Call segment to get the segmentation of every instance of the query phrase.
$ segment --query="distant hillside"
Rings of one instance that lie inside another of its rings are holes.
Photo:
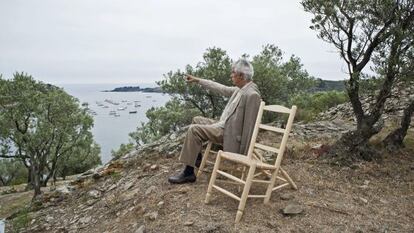
[[[118,87],[112,90],[106,90],[103,92],[151,92],[162,93],[162,89],[160,87],[148,88],[141,88],[138,86],[126,86],[122,87]]]
[[[336,90],[337,91],[344,91],[345,89],[345,82],[342,80],[338,81],[326,80],[318,79],[316,80],[316,84],[312,89],[311,87],[310,92],[330,91]]]

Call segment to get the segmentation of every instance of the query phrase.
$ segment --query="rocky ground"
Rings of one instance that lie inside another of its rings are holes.
[[[298,190],[287,188],[273,193],[270,204],[264,205],[260,199],[249,199],[241,222],[235,226],[234,221],[238,203],[216,191],[210,204],[205,205],[204,201],[210,173],[204,173],[194,184],[172,185],[167,182],[167,178],[182,169],[177,159],[184,135],[180,133],[167,136],[104,166],[87,172],[79,176],[70,183],[64,183],[55,188],[47,188],[40,199],[27,208],[20,208],[29,202],[32,194],[27,192],[0,195],[0,218],[6,218],[6,232],[86,232],[90,233],[115,232],[309,232],[414,232],[414,139],[414,129],[410,128],[405,142],[407,146],[402,150],[384,154],[379,160],[370,162],[361,161],[349,166],[335,166],[332,161],[321,157],[330,143],[341,135],[354,127],[354,123],[349,105],[341,105],[320,115],[321,121],[306,124],[302,123],[295,123],[283,164],[284,169],[289,173],[298,186]],[[400,104],[412,97],[413,89],[402,97],[397,98],[398,92],[394,92],[386,108],[391,114],[386,114],[384,118],[386,130],[396,126],[394,118],[402,114]],[[386,135],[385,132],[373,139],[373,144]],[[253,186],[252,191],[257,192],[264,190],[261,186]],[[259,135],[261,140],[266,141],[270,139],[269,135]]]
[[[391,155],[385,155],[381,161],[371,162],[360,162],[351,167],[338,167],[318,157],[323,147],[319,142],[329,142],[332,138],[319,139],[312,141],[292,140],[291,146],[282,165],[299,186],[298,190],[287,188],[273,194],[270,205],[264,205],[260,199],[248,199],[246,211],[240,224],[235,225],[234,220],[238,202],[215,191],[211,203],[207,205],[203,203],[208,183],[209,173],[205,173],[194,184],[172,185],[167,182],[167,177],[177,172],[182,167],[177,161],[179,146],[183,136],[173,135],[129,154],[122,159],[113,161],[101,168],[91,171],[80,176],[70,184],[61,186],[55,190],[46,192],[38,202],[26,214],[26,222],[21,229],[13,228],[11,223],[22,214],[15,214],[13,219],[7,220],[7,232],[133,232],[414,232],[414,226],[414,155],[414,147],[410,147]],[[327,136],[332,125],[327,124],[326,130],[321,130],[320,126],[298,135],[307,135],[312,132]],[[0,204],[13,203],[13,194],[0,196]],[[260,191],[264,188],[252,186],[254,191]],[[414,137],[414,132],[410,131],[410,137]],[[290,215],[283,212],[291,211]]]

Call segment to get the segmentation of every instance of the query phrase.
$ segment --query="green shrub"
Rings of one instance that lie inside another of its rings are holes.
[[[322,112],[330,108],[348,101],[348,97],[345,92],[331,91],[326,92],[306,93],[298,94],[291,99],[291,105],[298,105],[298,112],[296,118],[299,121],[304,121],[306,122],[314,120],[317,115]]]

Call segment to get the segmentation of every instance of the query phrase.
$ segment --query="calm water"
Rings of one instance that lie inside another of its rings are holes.
[[[79,99],[81,103],[85,102],[89,103],[89,108],[97,113],[93,115],[94,119],[94,125],[92,132],[94,136],[94,140],[101,146],[101,152],[102,162],[105,163],[111,159],[111,150],[115,150],[119,148],[120,144],[129,142],[130,138],[128,134],[133,131],[144,122],[148,121],[144,113],[150,108],[153,107],[163,106],[170,98],[167,94],[153,93],[131,92],[102,92],[102,90],[111,90],[116,87],[129,86],[134,86],[147,87],[150,85],[130,84],[69,84],[64,85],[58,85],[64,88],[66,92]],[[120,104],[118,106],[104,101],[107,99]],[[120,116],[109,115],[110,111],[116,111]],[[130,114],[129,111],[138,111],[134,114]],[[140,107],[135,107],[135,103],[141,105]],[[99,107],[97,102],[104,105]],[[118,108],[125,108],[125,110],[118,110]],[[103,106],[108,106],[106,109]]]

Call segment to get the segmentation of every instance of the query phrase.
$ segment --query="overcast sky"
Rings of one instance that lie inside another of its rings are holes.
[[[55,84],[70,83],[150,83],[162,79],[162,75],[172,70],[183,69],[187,64],[194,65],[201,61],[206,48],[215,46],[224,49],[231,58],[235,60],[245,53],[252,56],[257,55],[265,44],[274,44],[282,50],[286,59],[293,54],[301,58],[305,68],[310,74],[318,78],[333,80],[342,80],[346,77],[345,67],[334,48],[316,37],[316,33],[309,29],[311,15],[303,11],[299,1],[287,0],[158,0],[119,0],[115,1],[103,0],[1,0],[0,5],[0,73],[6,78],[10,78],[15,71],[30,73],[35,79]]]

